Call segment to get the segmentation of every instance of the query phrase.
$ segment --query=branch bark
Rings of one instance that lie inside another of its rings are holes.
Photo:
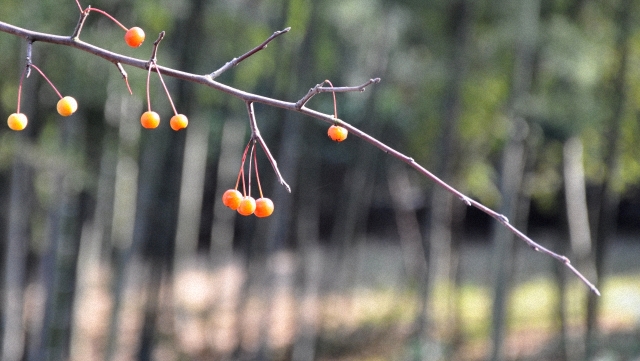
[[[306,107],[300,102],[288,102],[244,91],[215,81],[211,75],[217,72],[204,75],[194,74],[163,66],[158,65],[152,67],[151,71],[160,71],[165,75],[178,79],[206,86],[225,93],[231,96],[243,100],[246,104],[259,103],[303,114],[330,124],[340,125],[348,130],[351,134],[360,138],[388,154],[407,164],[418,172],[463,201],[468,206],[474,206],[495,219],[534,250],[547,255],[562,263],[570,270],[596,294],[600,294],[597,288],[571,264],[569,259],[541,246],[509,223],[508,218],[503,215],[468,197],[439,178],[418,163],[412,158],[400,152],[353,126],[329,114],[323,113]],[[135,58],[116,53],[82,41],[77,37],[56,35],[29,30],[0,21],[0,32],[8,33],[23,38],[29,42],[42,42],[67,46],[95,55],[108,61],[117,66],[119,63],[148,71],[149,60]],[[361,86],[323,89],[320,85],[315,91],[311,90],[301,101],[323,91],[362,91],[366,85],[377,83],[378,79],[373,79]],[[273,34],[264,44],[269,41],[277,34],[284,33],[286,29]],[[258,46],[258,50],[264,47]]]

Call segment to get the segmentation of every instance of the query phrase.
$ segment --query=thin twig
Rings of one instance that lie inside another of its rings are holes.
[[[154,62],[155,63],[157,59],[157,50],[160,43],[163,39],[165,35],[165,31],[161,31],[159,34],[158,38],[154,41],[153,45],[152,52],[150,59],[151,59],[150,62]]]
[[[315,87],[311,88],[305,96],[296,102],[296,108],[301,109],[314,95],[324,92],[357,92],[355,91],[363,92],[367,86],[376,83],[378,83],[382,80],[379,78],[374,78],[359,86],[345,87],[325,87],[323,86],[327,81],[317,84]]]
[[[76,26],[71,36],[71,38],[78,40],[82,29],[87,18],[89,14],[89,11],[91,7],[89,6],[83,11],[79,3],[77,3],[80,9],[80,15]]]
[[[128,90],[131,95],[132,95],[132,91],[128,81],[128,75],[127,73],[120,62],[117,62],[115,63],[123,78],[126,84]]]
[[[291,189],[284,179],[279,170],[275,159],[270,152],[258,129],[254,109],[253,102],[248,101],[246,104],[250,120],[251,133],[251,139],[256,140],[259,142],[268,159],[271,164],[274,171],[280,182],[286,189],[291,194]]]
[[[270,42],[277,37],[289,31],[292,28],[288,27],[284,29],[275,32],[268,38],[262,43],[246,53],[239,57],[233,59],[217,70],[208,75],[213,79],[219,76],[223,73],[231,68],[236,66],[242,61],[259,51],[267,47]]]
[[[329,114],[322,113],[306,107],[304,99],[325,91],[340,91],[341,88],[325,88],[319,85],[318,90],[295,103],[271,98],[244,91],[215,81],[211,74],[199,75],[166,67],[156,66],[156,70],[161,70],[164,75],[191,82],[204,85],[223,92],[246,102],[250,117],[255,124],[255,117],[253,113],[253,103],[259,103],[300,113],[331,124],[337,124],[347,129],[352,134],[371,144],[386,153],[404,162],[445,189],[459,198],[466,204],[477,208],[499,221],[519,238],[539,252],[546,254],[561,262],[570,270],[596,294],[600,295],[599,291],[590,281],[574,268],[566,257],[550,251],[535,242],[511,225],[506,217],[471,199],[444,182],[417,163],[411,158],[383,143],[355,127]],[[149,70],[149,61],[125,56],[84,42],[76,38],[37,32],[0,22],[0,31],[18,36],[31,41],[39,41],[67,46],[95,55],[111,62],[117,62],[142,69]],[[264,150],[281,182],[290,192],[290,187],[286,184],[280,174],[275,162],[261,136],[256,137]],[[380,81],[376,78],[369,81],[365,86]]]

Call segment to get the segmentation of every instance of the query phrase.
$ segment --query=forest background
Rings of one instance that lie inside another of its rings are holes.
[[[2,360],[453,360],[630,360],[640,358],[640,220],[640,2],[632,0],[451,0],[222,0],[107,0],[84,4],[107,11],[128,26],[140,26],[148,33],[145,45],[135,50],[124,45],[122,30],[105,17],[91,13],[80,39],[126,55],[148,60],[156,33],[167,31],[157,56],[160,65],[206,75],[288,26],[291,30],[217,80],[243,90],[294,102],[327,78],[336,86],[359,85],[376,76],[383,80],[360,93],[338,94],[338,117],[405,153],[466,194],[499,211],[540,244],[567,256],[603,293],[597,297],[559,263],[528,248],[494,220],[446,193],[405,165],[352,135],[340,145],[326,138],[327,124],[296,113],[256,104],[257,123],[293,193],[289,194],[278,182],[263,153],[257,154],[263,189],[276,205],[271,218],[242,217],[221,205],[221,192],[234,187],[249,129],[244,102],[204,86],[166,78],[177,108],[191,119],[186,131],[174,132],[167,126],[171,108],[157,79],[152,77],[151,100],[164,122],[155,130],[143,130],[138,120],[145,106],[145,71],[126,67],[133,92],[130,96],[116,66],[73,48],[35,42],[32,59],[64,93],[78,99],[79,112],[63,119],[53,111],[57,96],[37,73],[25,80],[21,108],[31,120],[25,131],[0,130],[0,225]],[[37,31],[70,36],[80,14],[73,0],[2,0],[0,21]],[[14,113],[27,41],[2,32],[0,36],[0,115]],[[330,95],[320,93],[307,106],[329,114],[334,111]]]

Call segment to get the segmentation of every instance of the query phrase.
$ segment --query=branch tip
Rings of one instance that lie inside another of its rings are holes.
[[[241,62],[259,51],[265,49],[269,43],[277,37],[287,32],[292,28],[289,27],[282,30],[275,32],[270,36],[263,42],[246,53],[239,57],[233,59],[218,69],[208,75],[213,79],[219,76],[226,71],[236,66]]]

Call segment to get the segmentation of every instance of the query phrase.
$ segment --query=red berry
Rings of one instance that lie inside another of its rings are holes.
[[[151,129],[158,127],[159,123],[160,123],[160,119],[159,115],[155,112],[151,111],[148,111],[143,113],[140,120],[141,124],[144,128]]]
[[[337,142],[341,142],[345,140],[346,139],[348,134],[348,130],[340,126],[334,125],[332,125],[328,130],[328,136],[333,140]]]
[[[141,28],[137,27],[131,27],[126,33],[124,37],[126,43],[131,47],[136,48],[140,46],[143,42],[145,38],[145,34],[143,30]]]
[[[170,120],[170,124],[171,128],[175,131],[186,128],[188,124],[188,120],[186,116],[182,114],[178,114],[173,116]]]
[[[223,204],[233,210],[236,210],[240,204],[240,203],[242,199],[242,195],[238,190],[234,189],[229,189],[222,195]]]
[[[258,217],[262,218],[270,216],[273,213],[274,209],[274,205],[272,201],[268,198],[260,198],[256,200],[256,206],[254,214]]]
[[[26,115],[22,113],[12,113],[8,118],[7,123],[9,128],[15,131],[20,131],[24,129],[27,125],[28,121]]]
[[[72,114],[77,110],[78,106],[77,102],[76,101],[73,97],[69,96],[65,96],[58,101],[57,106],[57,110],[59,114],[66,117]]]
[[[254,213],[254,212],[256,208],[256,202],[254,198],[250,196],[243,197],[239,204],[237,210],[241,215],[248,216]]]

